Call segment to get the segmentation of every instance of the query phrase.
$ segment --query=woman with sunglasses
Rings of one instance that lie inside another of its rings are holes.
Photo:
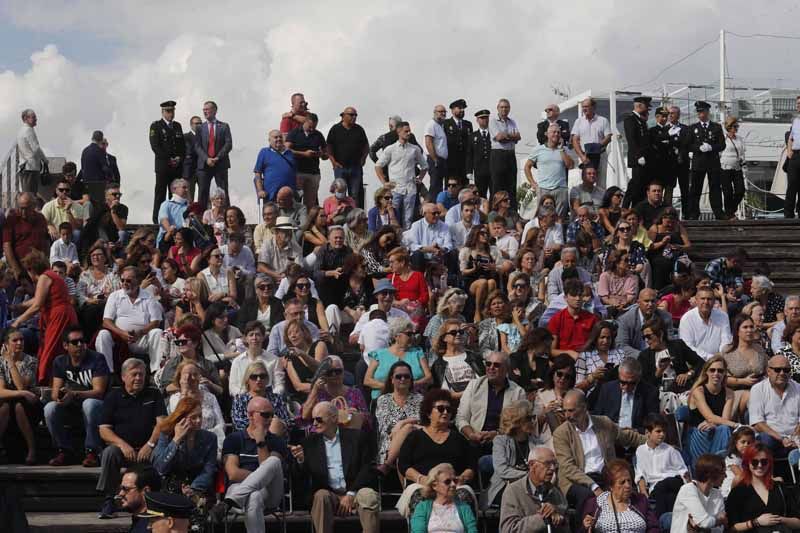
[[[625,353],[614,346],[617,330],[615,324],[609,321],[601,321],[594,325],[586,343],[579,353],[578,358],[575,363],[576,383],[575,387],[582,390],[588,396],[600,385],[615,378],[618,365],[625,357]]]
[[[726,508],[729,530],[738,532],[751,531],[778,532],[800,530],[799,506],[796,496],[784,486],[783,482],[773,477],[774,459],[771,450],[761,442],[756,442],[742,452],[742,479],[738,485],[732,489],[726,501]]]
[[[207,289],[210,302],[222,302],[233,308],[238,308],[237,299],[237,287],[235,273],[233,269],[228,269],[223,266],[224,255],[221,249],[217,247],[209,249],[207,253],[208,261],[208,267],[198,272],[197,278],[202,280]]]
[[[196,363],[201,372],[200,385],[204,386],[207,390],[216,396],[220,396],[224,393],[219,374],[215,366],[201,355],[202,330],[194,325],[184,325],[175,332],[173,343],[177,350],[176,354],[169,359],[164,366],[160,380],[166,394],[174,394],[181,389],[174,381],[178,366],[185,361]]]
[[[87,255],[88,263],[79,276],[77,287],[78,293],[78,311],[79,321],[87,337],[91,338],[99,329],[102,323],[103,312],[105,307],[106,299],[111,293],[120,288],[119,276],[109,268],[112,261],[105,241],[98,241],[90,247]]]
[[[423,397],[420,393],[414,391],[413,369],[406,361],[397,361],[390,368],[383,387],[383,393],[377,398],[375,414],[378,426],[378,468],[385,474],[395,463],[403,443],[412,430],[419,429],[420,409]]]
[[[509,279],[507,289],[510,300],[516,300],[524,302],[525,316],[530,322],[534,324],[538,322],[539,318],[546,308],[544,303],[546,294],[545,283],[538,283],[536,293],[531,283],[531,278],[527,273],[516,271],[509,275]]]
[[[382,393],[390,370],[394,364],[401,361],[407,363],[412,369],[412,375],[418,387],[425,387],[432,382],[432,374],[423,350],[413,345],[414,325],[411,321],[403,317],[394,317],[388,319],[388,329],[390,344],[388,348],[373,351],[368,354],[370,360],[364,379],[364,385],[371,389],[371,398],[375,401]]]
[[[516,211],[511,208],[510,198],[508,192],[504,191],[498,191],[493,194],[490,204],[491,208],[487,218],[489,224],[492,224],[495,218],[500,217],[504,219],[507,230],[513,235],[521,234],[523,227],[522,220]]]
[[[311,293],[311,277],[307,272],[302,272],[289,286],[286,296],[283,298],[284,302],[296,298],[301,301],[305,308],[306,319],[317,327],[323,332],[329,332],[330,329],[323,304],[319,299],[313,297]]]
[[[606,245],[601,254],[602,269],[608,268],[608,257],[611,251],[628,252],[628,263],[633,266],[634,272],[644,280],[646,277],[646,250],[643,244],[634,239],[634,228],[627,220],[620,219],[613,231],[610,244]]]
[[[9,424],[16,425],[27,446],[27,453],[25,457],[25,464],[32,465],[36,463],[36,450],[34,436],[34,429],[37,423],[42,417],[42,406],[38,396],[33,392],[36,381],[37,358],[24,353],[24,337],[21,331],[14,328],[7,328],[3,333],[2,356],[0,360],[0,442],[2,442]],[[6,449],[0,449],[0,464],[7,462]]]
[[[654,223],[648,230],[648,236],[653,244],[649,249],[647,255],[652,271],[652,287],[658,291],[670,283],[670,278],[677,260],[691,249],[691,243],[686,229],[678,219],[678,213],[672,206],[666,206],[659,212]]]
[[[599,278],[597,293],[612,318],[622,313],[635,302],[639,291],[639,279],[634,273],[635,266],[631,264],[629,251],[613,249],[606,255],[606,268]]]
[[[222,369],[221,364],[238,356],[241,351],[237,346],[237,342],[242,336],[241,331],[235,326],[229,324],[227,309],[223,304],[218,302],[210,305],[203,321],[203,354],[205,358]]]
[[[689,411],[686,451],[689,457],[689,466],[693,465],[697,458],[704,453],[719,454],[727,450],[732,430],[739,425],[732,420],[735,413],[735,399],[733,391],[727,386],[728,369],[726,361],[720,354],[706,361],[690,394],[688,403]]]
[[[303,320],[290,320],[284,329],[284,344],[286,348],[286,362],[287,392],[292,399],[301,403],[305,402],[311,389],[313,375],[319,366],[319,362],[329,355],[325,342],[320,340],[314,341],[310,331]]]
[[[462,320],[450,318],[444,321],[431,344],[431,351],[435,355],[435,359],[431,366],[431,370],[434,387],[450,391],[454,399],[460,398],[469,381],[486,373],[482,358],[477,354],[466,348],[467,334]]]
[[[269,374],[268,386],[277,394],[283,394],[285,385],[285,373],[282,361],[276,356],[269,353],[264,347],[266,336],[266,331],[263,325],[257,321],[247,323],[243,332],[246,350],[233,360],[230,371],[229,388],[229,395],[234,396],[244,392],[243,377],[248,366],[257,361],[262,361],[268,370]]]
[[[311,253],[316,247],[325,245],[328,241],[328,219],[323,209],[319,206],[314,206],[309,212],[305,223],[302,227],[302,237],[303,255],[306,256]]]
[[[467,298],[466,293],[462,290],[458,288],[448,288],[442,295],[437,302],[436,313],[429,320],[423,333],[423,337],[429,341],[438,332],[440,327],[447,320],[452,318],[464,321],[465,319],[462,314]]]
[[[284,309],[283,302],[275,296],[275,282],[269,275],[262,273],[256,273],[254,281],[255,291],[255,297],[246,299],[237,311],[234,323],[240,330],[252,321],[259,321],[264,327],[266,332],[270,331],[272,326],[284,320]]]
[[[552,334],[545,328],[529,328],[519,347],[509,358],[509,379],[515,382],[526,391],[528,400],[533,402],[538,390],[543,386],[545,378],[550,368],[549,363],[552,344]]]
[[[268,399],[273,406],[274,415],[268,424],[270,433],[282,436],[286,435],[288,429],[295,426],[295,418],[290,412],[283,395],[275,394],[271,387],[270,375],[267,364],[262,359],[249,364],[243,373],[242,380],[239,384],[242,392],[233,396],[231,415],[231,420],[236,430],[245,430],[249,423],[247,408],[249,401],[255,397],[262,397]]]
[[[725,121],[725,148],[720,154],[720,186],[723,198],[723,209],[717,218],[735,220],[738,207],[745,195],[745,188],[743,170],[746,166],[746,149],[743,139],[737,135],[739,128],[739,119],[734,116],[728,116]]]
[[[409,524],[411,533],[450,532],[477,533],[478,529],[474,511],[470,505],[456,499],[456,494],[458,478],[451,464],[447,463],[442,463],[431,468],[427,477],[427,481],[420,491],[423,499],[415,508]]]
[[[599,209],[598,213],[601,224],[608,234],[613,235],[617,225],[622,215],[622,201],[624,197],[624,193],[618,186],[611,186],[606,191]]]
[[[544,381],[544,388],[539,390],[534,401],[533,411],[537,418],[537,423],[540,430],[540,437],[546,447],[553,449],[552,438],[552,432],[565,421],[565,417],[562,406],[564,395],[575,386],[576,373],[575,360],[567,354],[558,354],[550,360],[550,367]]]
[[[657,318],[653,318],[642,324],[642,335],[647,345],[646,349],[641,351],[638,357],[642,367],[642,380],[658,388],[662,393],[669,392],[681,393],[692,386],[691,380],[698,373],[706,362],[680,339],[669,340],[663,322]]]
[[[368,212],[368,230],[373,234],[385,226],[399,226],[392,202],[392,194],[390,189],[383,187],[379,187],[374,194],[374,206]]]
[[[459,264],[463,279],[463,283],[468,292],[474,298],[474,322],[479,322],[484,318],[481,313],[488,294],[492,293],[497,287],[497,267],[502,261],[502,257],[496,247],[491,245],[491,239],[487,226],[477,225],[471,229],[464,246],[459,252]]]
[[[481,353],[484,356],[492,351],[500,351],[500,333],[498,328],[501,324],[509,322],[511,318],[510,313],[510,304],[507,297],[500,290],[494,290],[486,297],[483,310],[484,319],[478,323],[478,329],[479,345]]]
[[[369,432],[373,426],[368,407],[360,388],[347,386],[343,384],[344,368],[342,359],[335,355],[330,355],[322,361],[321,367],[323,371],[312,385],[307,399],[302,406],[302,416],[304,423],[308,424],[312,423],[312,410],[317,403],[325,401],[331,401],[344,408],[340,410],[340,426],[352,429],[361,429]]]
[[[360,254],[364,261],[367,276],[374,282],[378,280],[386,277],[391,270],[388,260],[388,253],[396,248],[397,244],[400,240],[397,233],[396,227],[391,225],[383,225],[362,248]]]
[[[158,252],[156,245],[156,235],[150,227],[139,227],[133,234],[125,250],[125,257],[129,257],[133,255],[135,251],[143,248],[147,250],[151,255],[155,256]]]
[[[734,318],[732,328],[733,340],[730,345],[722,347],[721,354],[725,359],[728,369],[727,386],[733,390],[735,395],[735,413],[742,414],[747,410],[751,387],[766,377],[767,366],[769,357],[761,344],[753,319],[745,315],[739,314]]]
[[[215,396],[206,389],[200,387],[201,371],[197,364],[191,361],[184,361],[178,365],[172,383],[180,390],[170,396],[167,403],[167,413],[173,413],[182,399],[191,398],[200,402],[202,409],[202,429],[212,433],[217,437],[218,451],[221,451],[225,435],[225,421],[219,404]]]
[[[406,487],[397,504],[397,508],[403,516],[407,517],[412,514],[417,503],[423,499],[420,491],[429,481],[428,475],[435,465],[449,461],[455,470],[456,488],[455,498],[474,507],[476,501],[473,490],[468,484],[474,479],[475,473],[472,459],[474,455],[466,438],[460,432],[450,427],[456,413],[454,401],[445,389],[431,389],[425,394],[420,407],[420,422],[421,428],[410,433],[401,447],[398,458],[398,468]]]
[[[371,238],[372,234],[368,227],[367,215],[363,209],[355,208],[348,212],[344,226],[345,244],[351,248],[355,254],[358,254],[365,243]]]

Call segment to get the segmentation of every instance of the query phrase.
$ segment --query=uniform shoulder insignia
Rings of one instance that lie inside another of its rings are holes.
[[[156,134],[156,132],[154,128],[152,126],[150,129],[150,137],[155,136]]]

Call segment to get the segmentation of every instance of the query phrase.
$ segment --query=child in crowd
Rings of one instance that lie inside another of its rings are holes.
[[[726,475],[720,488],[723,497],[727,498],[731,490],[741,481],[743,473],[741,468],[742,462],[741,456],[743,451],[755,442],[755,432],[750,426],[741,426],[732,433],[728,449],[725,460],[725,471]]]
[[[50,263],[52,264],[57,261],[61,261],[68,265],[79,265],[79,260],[76,246],[72,241],[72,237],[73,231],[70,222],[64,222],[59,225],[59,238],[51,244],[50,255]]]
[[[368,363],[368,359],[367,354],[372,351],[385,348],[389,346],[389,331],[386,313],[379,309],[374,309],[368,314],[369,320],[362,328],[359,335],[358,342],[361,347],[364,360]]]
[[[641,493],[655,499],[655,508],[656,516],[660,516],[673,508],[678,492],[684,483],[690,481],[689,471],[680,452],[665,442],[667,422],[661,414],[651,413],[645,418],[644,425],[646,432],[647,442],[639,446],[636,451],[636,458],[635,479]]]

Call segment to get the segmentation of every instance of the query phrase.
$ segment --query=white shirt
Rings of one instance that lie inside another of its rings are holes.
[[[785,344],[783,340],[783,335],[785,331],[786,325],[786,321],[784,320],[774,325],[770,334],[770,342],[773,352],[777,352],[781,350]]]
[[[401,143],[398,141],[387,147],[383,150],[376,164],[382,167],[388,167],[388,179],[396,184],[394,192],[405,194],[412,192],[416,192],[415,177],[417,164],[423,170],[428,168],[427,162],[420,147],[410,143]]]
[[[792,140],[791,150],[800,150],[800,116],[793,118],[791,125],[790,137]]]
[[[591,417],[589,417],[589,423],[585,431],[581,431],[576,425],[574,426],[581,441],[584,453],[585,473],[601,473],[604,467],[604,460],[597,437],[593,429]]]
[[[38,171],[42,170],[42,163],[46,157],[39,143],[37,135],[33,127],[24,123],[18,132],[17,137],[17,146],[19,150],[20,164],[25,163],[25,170]]]
[[[327,462],[328,478],[330,487],[336,491],[342,491],[346,489],[346,481],[344,476],[342,454],[341,441],[338,429],[333,439],[329,439],[323,435],[323,441],[325,445],[325,450]]]
[[[734,139],[732,139],[726,135],[725,138],[725,148],[720,154],[720,161],[721,169],[728,170],[741,170],[741,162],[746,160],[745,147],[742,137],[738,136]]]
[[[679,491],[672,512],[672,521],[670,533],[686,533],[690,513],[695,524],[702,528],[711,528],[710,533],[722,533],[724,528],[721,526],[713,527],[716,522],[716,516],[725,510],[724,499],[719,489],[712,488],[706,497],[693,482],[683,485]]]
[[[426,125],[424,131],[425,137],[431,137],[433,140],[433,145],[435,154],[438,158],[447,159],[448,155],[448,149],[446,135],[442,125],[434,120],[430,120]]]
[[[208,267],[201,271],[200,275],[207,287],[210,294],[220,293],[224,295],[228,295],[229,289],[227,275],[227,271],[223,266],[219,271],[217,275],[215,275],[211,272],[210,267]]]
[[[700,316],[698,308],[694,308],[683,315],[680,321],[679,330],[679,336],[688,346],[706,361],[721,351],[721,347],[731,343],[732,339],[729,320],[727,314],[716,308],[712,309],[708,323],[704,322]]]
[[[147,326],[152,322],[162,320],[163,310],[161,304],[146,291],[140,290],[133,303],[123,288],[110,293],[105,306],[103,318],[112,320],[117,327],[125,331],[140,330]]]
[[[358,337],[358,344],[363,346],[362,356],[365,362],[369,363],[368,353],[372,351],[387,348],[390,343],[389,331],[387,322],[381,319],[374,319],[367,322],[362,328]]]
[[[639,446],[636,451],[635,484],[641,479],[646,481],[649,491],[657,483],[665,479],[677,476],[682,477],[689,471],[680,453],[670,445],[662,443],[653,449],[646,443]]]
[[[750,425],[754,426],[762,421],[779,434],[784,435],[791,435],[800,421],[800,384],[791,379],[788,380],[786,389],[780,397],[767,378],[752,387],[748,404],[748,408],[750,415]]]
[[[452,250],[453,246],[449,229],[447,225],[439,219],[433,224],[429,224],[425,218],[423,218],[414,222],[408,230],[403,233],[403,240],[409,247],[413,253],[423,247],[431,246],[435,243],[440,248],[446,250]]]
[[[434,502],[432,506],[427,528],[427,533],[462,533],[464,528],[456,506],[454,502],[445,505],[441,505]]]
[[[369,315],[371,311],[377,309],[377,304],[373,304],[367,312],[363,313],[358,321],[355,325],[351,335],[358,338],[362,330],[369,321]],[[390,319],[394,317],[401,317],[410,320],[410,316],[404,311],[398,308],[392,307],[387,314],[387,319]]]
[[[580,145],[584,146],[588,143],[601,143],[605,137],[612,133],[608,119],[604,117],[595,114],[593,118],[589,120],[583,115],[576,120],[572,128],[572,134],[580,138]]]
[[[564,232],[560,223],[556,223],[547,229],[545,236],[545,247],[563,246],[564,242]],[[526,223],[523,229],[522,236],[520,242],[524,243],[526,239],[528,231],[533,228],[539,228],[538,218],[534,217]]]
[[[246,274],[255,274],[255,258],[253,253],[248,246],[243,245],[238,255],[234,256],[229,254],[228,245],[222,245],[219,250],[223,253],[223,269],[238,267],[240,271]]]
[[[272,390],[275,394],[282,394],[285,386],[285,372],[280,367],[278,358],[264,350],[257,359],[253,360],[247,352],[242,353],[233,360],[231,367],[229,381],[229,393],[231,397],[244,393],[246,389],[243,385],[243,380],[248,366],[253,362],[260,360],[265,364],[269,377],[269,382],[266,386],[271,386]]]
[[[472,227],[471,224],[468,228],[464,223],[464,221],[460,221],[454,224],[449,224],[449,228],[452,242],[454,249],[457,249],[463,247],[466,241],[468,234]]]
[[[60,238],[51,244],[50,257],[51,266],[55,261],[63,261],[68,265],[72,263],[78,264],[79,262],[75,244],[71,242],[65,243]]]
[[[495,244],[498,250],[507,254],[510,260],[515,260],[519,247],[519,243],[516,238],[508,234],[496,239]]]

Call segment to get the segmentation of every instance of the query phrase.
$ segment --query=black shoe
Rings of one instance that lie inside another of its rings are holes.
[[[112,519],[117,509],[116,508],[115,501],[113,497],[107,497],[104,501],[101,509],[98,515],[98,519]]]

